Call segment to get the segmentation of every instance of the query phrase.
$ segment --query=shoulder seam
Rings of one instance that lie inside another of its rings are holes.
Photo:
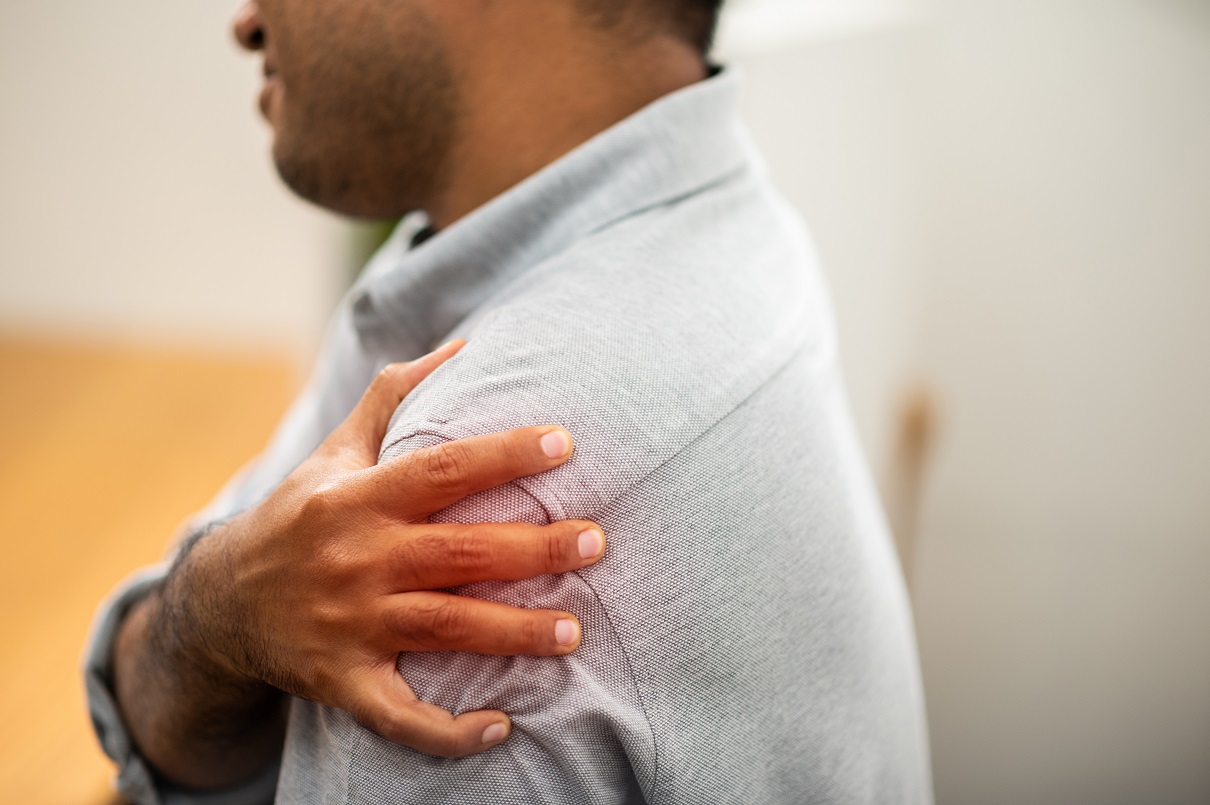
[[[678,448],[664,460],[604,502],[589,514],[587,519],[596,519],[617,502],[632,492],[711,433],[786,372],[793,363],[810,345],[809,339],[803,338],[799,343],[774,370],[747,394]],[[650,803],[654,805],[660,801],[659,760],[659,748],[649,710],[643,696],[634,661],[614,623],[608,607],[595,589],[578,570],[575,574],[593,596],[609,624],[613,639],[625,658],[633,689],[647,725],[652,743],[653,762],[650,785]],[[427,436],[449,442],[458,438],[437,432],[435,423],[426,423],[431,427],[412,428],[383,447],[380,456],[407,439],[416,436]],[[564,519],[561,515],[562,505],[558,499],[556,490],[545,487],[555,498],[554,503],[560,508],[560,513],[552,512],[550,505],[526,486],[514,481],[515,485],[533,499],[547,515],[548,522]]]
[[[665,460],[600,506],[592,515],[599,517],[604,511],[642,485],[650,478],[707,436],[786,371],[796,357],[807,347],[801,343],[776,370],[724,414],[679,448]],[[613,621],[609,609],[596,590],[579,571],[575,572],[591,592],[605,614],[616,642],[626,660],[633,687],[652,737],[653,755],[653,765],[650,804],[655,805],[661,801],[658,773],[659,769],[659,753],[653,724],[642,691],[633,659]],[[539,505],[545,505],[539,500]]]
[[[654,792],[658,782],[659,755],[653,725],[639,685],[634,664],[608,609],[595,588],[584,576],[581,571],[575,571],[570,575],[575,575],[593,597],[608,623],[614,644],[618,646],[625,660],[633,691],[648,729],[652,750],[652,767],[648,787]],[[407,433],[398,437],[382,448],[380,455],[384,454],[402,442],[415,436],[426,436],[439,439],[443,442],[455,441],[453,437],[438,432],[433,428],[411,428]],[[534,501],[544,513],[549,524],[563,518],[554,516],[548,504],[525,486],[515,481],[511,483]],[[595,802],[595,796],[589,791]]]
[[[592,594],[609,625],[614,641],[625,659],[634,692],[648,729],[651,740],[652,762],[652,770],[650,776],[650,804],[654,805],[658,801],[659,771],[659,749],[652,720],[640,686],[634,662],[613,620],[611,613],[595,588],[584,576],[580,570],[574,573]]]
[[[665,459],[639,478],[619,491],[593,511],[591,515],[599,515],[614,504],[618,500],[624,497],[643,484],[650,478],[716,429],[785,372],[799,354],[807,348],[807,344],[801,342],[781,364],[747,394],[690,439],[686,441]]]

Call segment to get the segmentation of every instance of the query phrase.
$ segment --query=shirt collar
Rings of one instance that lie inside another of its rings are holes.
[[[563,251],[582,238],[641,211],[691,195],[751,165],[757,158],[738,117],[739,77],[732,68],[663,97],[591,139],[412,249],[409,240],[426,224],[422,215],[409,216],[376,257],[353,293],[353,321],[365,347],[403,356],[426,351],[498,290],[531,267]]]

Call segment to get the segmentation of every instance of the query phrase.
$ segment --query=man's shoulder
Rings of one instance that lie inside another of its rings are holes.
[[[470,345],[405,401],[388,434],[387,455],[408,440],[452,439],[506,428],[545,423],[564,424],[577,440],[577,460],[537,483],[553,488],[530,490],[556,504],[569,485],[577,490],[578,512],[551,512],[580,516],[611,499],[649,469],[668,459],[727,415],[804,350],[831,351],[831,319],[826,294],[808,242],[795,218],[743,194],[755,191],[744,187],[652,210],[609,226],[533,269],[490,301],[455,334],[468,338]]]
[[[722,395],[727,378],[771,374],[787,355],[805,341],[830,341],[833,323],[827,291],[812,245],[799,217],[760,181],[748,177],[629,216],[590,235],[528,271],[482,306],[458,331],[482,349],[482,359],[513,363],[520,352],[528,357],[527,370],[552,382],[591,366],[612,382],[642,387],[677,367],[703,379],[714,375],[715,384],[684,386],[710,397]],[[557,347],[538,356],[531,352],[544,343]]]

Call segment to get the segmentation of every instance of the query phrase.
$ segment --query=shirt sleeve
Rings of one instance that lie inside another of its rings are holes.
[[[576,652],[566,657],[488,656],[458,652],[402,653],[398,670],[420,698],[456,713],[497,708],[510,714],[514,730],[507,741],[484,753],[456,760],[432,757],[393,743],[364,728],[345,713],[296,700],[285,755],[280,796],[287,801],[314,799],[317,791],[348,790],[346,802],[441,803],[525,803],[560,805],[643,802],[653,774],[653,740],[629,665],[604,607],[582,574],[571,573],[513,582],[487,582],[454,589],[458,594],[529,608],[555,608],[575,613],[583,625],[584,637]],[[434,522],[549,522],[557,506],[514,483],[475,495],[431,517]],[[394,440],[384,456],[386,460],[453,438],[425,431]]]
[[[262,805],[273,802],[280,764],[275,763],[251,781],[237,788],[205,793],[193,792],[169,785],[158,779],[138,752],[121,718],[113,688],[113,651],[120,625],[132,608],[154,590],[168,574],[168,564],[164,563],[135,572],[99,608],[85,653],[84,672],[87,701],[93,727],[104,752],[117,766],[116,785],[118,792],[135,805]]]

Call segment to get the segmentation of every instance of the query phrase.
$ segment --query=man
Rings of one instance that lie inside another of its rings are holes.
[[[131,797],[147,801],[292,802],[925,802],[931,798],[923,713],[910,619],[892,550],[847,417],[824,287],[799,222],[772,190],[735,114],[736,76],[708,70],[705,57],[718,8],[712,0],[342,0],[262,0],[243,9],[235,26],[240,43],[265,57],[261,108],[274,130],[274,162],[297,193],[343,214],[382,217],[409,214],[339,309],[314,379],[255,468],[219,498],[168,574],[154,573],[127,587],[103,618],[89,676],[95,718]],[[378,368],[456,339],[418,362]]]

